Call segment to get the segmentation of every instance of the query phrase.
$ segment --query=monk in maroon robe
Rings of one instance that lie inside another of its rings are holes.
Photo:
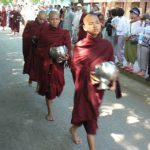
[[[13,19],[15,11],[15,7],[10,13],[9,18],[9,27],[11,28],[11,32],[12,34],[14,29],[13,24]]]
[[[49,50],[51,47],[55,47],[65,45],[69,51],[67,56],[66,56],[62,58],[59,58],[63,60],[70,59],[71,53],[70,55],[71,45],[71,41],[69,33],[69,31],[67,30],[62,29],[59,27],[60,19],[59,13],[55,11],[51,11],[49,15],[49,26],[47,27],[43,30],[41,32],[37,49],[38,60],[39,60],[38,65],[40,69],[39,72],[40,73],[38,81],[39,86],[38,93],[46,97],[46,101],[48,112],[46,119],[50,121],[54,120],[53,114],[52,111],[52,104],[55,97],[60,95],[61,94],[65,83],[64,76],[64,63],[56,63],[53,59],[49,54]]]
[[[2,7],[1,16],[1,26],[3,27],[3,31],[6,25],[6,18],[7,20],[6,10],[4,6]]]
[[[13,17],[13,22],[12,20],[13,26],[12,24],[13,29],[12,29],[14,32],[14,36],[16,33],[19,34],[20,28],[20,23],[21,21],[24,25],[24,20],[21,14],[20,15],[20,10],[19,9],[15,11]]]
[[[102,99],[104,94],[104,90],[98,90],[95,86],[100,84],[100,81],[95,78],[92,74],[91,72],[94,71],[95,65],[101,63],[109,61],[113,61],[113,55],[114,57],[112,45],[106,40],[101,39],[99,35],[101,29],[100,22],[97,16],[90,14],[88,14],[84,19],[84,30],[87,31],[87,37],[82,40],[77,43],[76,43],[72,60],[72,71],[75,84],[74,106],[72,114],[72,118],[71,123],[73,124],[70,130],[73,140],[76,144],[80,144],[82,142],[81,141],[77,133],[77,129],[82,125],[83,125],[85,129],[87,134],[87,138],[89,146],[89,150],[95,150],[95,136],[98,125],[97,124],[98,119],[99,115],[99,108],[102,102]],[[109,90],[116,90],[116,86],[117,84],[115,80],[113,80]]]
[[[46,15],[45,11],[40,11],[37,16],[37,18],[33,21],[28,21],[24,29],[22,37],[23,41],[23,49],[24,63],[25,61],[23,72],[24,74],[28,74],[29,76],[29,84],[33,81],[37,81],[37,74],[38,74],[36,70],[37,66],[36,60],[39,58],[36,58],[36,50],[40,33],[47,25],[48,27],[47,18],[47,13]]]

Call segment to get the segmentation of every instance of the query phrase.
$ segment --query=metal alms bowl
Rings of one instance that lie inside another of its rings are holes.
[[[53,60],[58,63],[62,63],[63,61],[59,59],[61,57],[65,57],[68,53],[67,47],[64,45],[63,46],[53,47],[50,48],[49,53]]]
[[[112,80],[117,78],[119,73],[119,71],[115,64],[113,63],[115,62],[109,61],[107,62],[101,63],[96,65],[95,68],[94,73],[95,77],[99,79],[100,80],[100,84],[98,88],[99,89],[109,89],[109,85],[111,81]]]

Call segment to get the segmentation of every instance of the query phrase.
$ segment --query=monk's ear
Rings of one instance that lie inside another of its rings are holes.
[[[84,32],[85,31],[87,31],[87,29],[85,25],[83,25]]]

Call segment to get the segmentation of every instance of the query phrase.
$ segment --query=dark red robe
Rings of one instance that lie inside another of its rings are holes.
[[[71,43],[71,41],[69,33],[69,31],[59,28],[55,28],[51,26],[49,26],[43,30],[42,31],[40,35],[37,51],[37,55],[39,62],[38,66],[39,68],[39,77],[38,81],[39,85],[39,89],[38,93],[41,95],[45,95],[48,99],[54,99],[55,97],[60,95],[63,89],[65,83],[64,78],[64,65],[63,63],[59,64],[55,63],[49,55],[49,51],[50,47],[54,47],[64,45],[68,48],[70,57]]]
[[[16,10],[12,10],[10,13],[9,18],[9,26],[13,32],[13,19],[15,11]]]
[[[1,26],[4,27],[6,26],[6,18],[7,20],[6,10],[3,10],[1,13],[1,18],[2,16],[1,22]]]
[[[33,43],[32,42],[32,38],[36,36],[38,41],[40,33],[47,25],[48,27],[48,23],[46,22],[42,24],[39,24],[37,20],[37,19],[34,21],[28,21],[24,29],[22,37],[23,41],[23,49],[24,63],[25,61],[23,72],[25,74],[29,74],[30,78],[30,80],[37,81],[37,74],[36,70],[37,66],[36,61],[37,60],[36,56],[35,52],[36,54],[36,49],[37,45]]]
[[[23,18],[21,14],[19,13],[21,12],[15,11],[14,14],[12,22],[12,24],[13,22],[12,29],[14,32],[18,32],[19,34],[20,28],[20,22],[23,22]]]
[[[99,107],[102,101],[104,90],[97,90],[96,87],[91,84],[90,77],[90,72],[94,70],[94,67],[96,64],[108,61],[113,61],[114,58],[113,49],[112,45],[106,40],[101,39],[98,35],[95,39],[91,35],[87,34],[87,37],[80,41],[75,45],[74,52],[72,60],[72,71],[75,84],[74,106],[73,110],[71,123],[77,126],[89,121],[94,122],[97,124],[97,119],[99,115]],[[92,132],[94,134],[97,127],[97,125],[94,125]]]

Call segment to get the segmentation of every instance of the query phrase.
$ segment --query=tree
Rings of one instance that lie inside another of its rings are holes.
[[[12,3],[13,0],[0,0],[0,4],[1,3],[5,5],[9,5],[8,4]]]

